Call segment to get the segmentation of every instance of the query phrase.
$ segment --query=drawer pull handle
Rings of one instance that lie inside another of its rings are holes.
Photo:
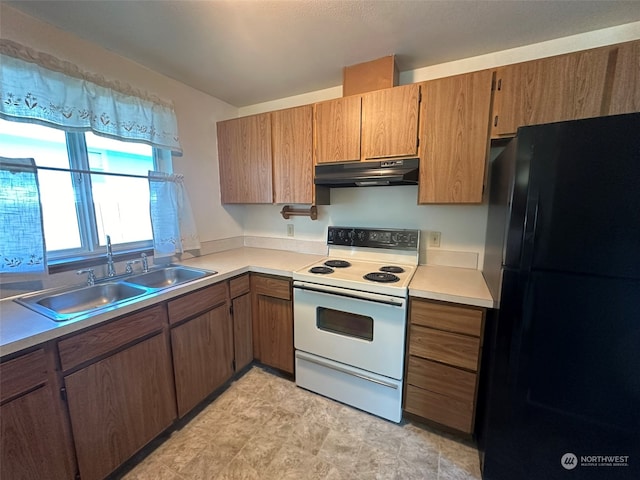
[[[391,388],[397,390],[398,386],[394,384],[375,379],[365,375],[345,369],[333,365],[329,365],[323,362],[305,356],[304,358],[298,357],[305,361],[313,363],[326,368],[332,369],[339,372],[381,385],[385,387]]]

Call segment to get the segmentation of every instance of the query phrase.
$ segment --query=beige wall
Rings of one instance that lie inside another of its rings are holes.
[[[238,116],[237,108],[113,53],[0,3],[0,36],[12,40],[71,62],[89,72],[101,74],[108,79],[119,80],[173,102],[175,107],[184,155],[173,160],[174,172],[184,174],[201,240],[205,241],[243,235],[243,207],[227,208],[221,207],[217,159],[216,121]]]
[[[237,108],[46,24],[25,15],[0,3],[0,35],[72,62],[89,71],[102,74],[108,78],[120,80],[174,102],[185,156],[174,161],[175,172],[184,173],[200,235],[203,242],[242,235],[286,238],[286,224],[294,223],[296,239],[324,242],[327,225],[383,226],[438,231],[442,233],[441,250],[478,252],[480,266],[483,258],[487,210],[486,205],[464,206],[420,206],[416,205],[417,187],[384,187],[337,189],[332,190],[332,205],[319,208],[319,220],[313,221],[306,217],[294,217],[285,221],[279,214],[282,205],[221,206],[220,201],[215,123],[219,120],[315,102],[341,96],[341,86],[242,108]],[[640,22],[429,67],[402,73],[399,80],[403,84],[450,75],[640,38]]]

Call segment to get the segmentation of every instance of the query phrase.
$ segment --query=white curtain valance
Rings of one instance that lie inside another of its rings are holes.
[[[103,77],[82,72],[74,65],[28,48],[6,39],[0,39],[0,117],[8,120],[35,123],[71,131],[92,131],[101,135],[121,140],[142,142],[157,148],[170,150],[178,154],[182,152],[179,140],[176,117],[172,105],[133,89],[119,82],[108,82]]]

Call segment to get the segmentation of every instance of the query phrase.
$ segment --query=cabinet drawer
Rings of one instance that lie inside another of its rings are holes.
[[[230,297],[232,299],[244,294],[250,291],[250,278],[248,274],[242,276],[234,278],[229,281]]]
[[[425,326],[447,331],[480,337],[482,332],[482,323],[484,311],[480,309],[474,309],[466,307],[461,307],[428,302],[412,299],[410,316],[412,324]]]
[[[144,336],[161,330],[167,321],[164,304],[150,308],[79,334],[63,340],[58,343],[60,357],[63,370],[67,370],[82,363],[110,352],[124,345]]]
[[[47,379],[47,367],[43,350],[41,349],[35,351],[3,363],[0,366],[0,402],[4,402],[5,400],[14,396],[20,394],[45,383]]]
[[[252,291],[259,295],[263,295],[278,298],[285,300],[291,300],[291,291],[289,279],[283,279],[271,277],[254,275],[252,278]]]
[[[473,373],[463,370],[416,357],[410,355],[407,373],[407,383],[418,387],[432,391],[469,404],[473,404],[475,400],[475,395],[477,375]]]
[[[473,418],[474,416],[473,405],[466,402],[462,402],[440,394],[419,388],[408,384],[406,389],[405,410],[408,412],[450,427],[466,433],[471,433],[473,429]]]
[[[410,326],[410,337],[409,354],[474,371],[477,371],[478,365],[480,343],[478,338],[461,335],[437,330],[414,325]]]
[[[206,311],[216,306],[225,302],[227,298],[227,283],[223,282],[202,289],[192,293],[190,293],[168,303],[169,321],[172,324]]]

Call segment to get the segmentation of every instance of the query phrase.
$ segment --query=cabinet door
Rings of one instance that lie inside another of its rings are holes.
[[[263,275],[251,275],[251,286],[253,301],[254,356],[263,363],[293,374],[294,370],[293,325],[293,309],[290,279]]]
[[[482,199],[486,160],[488,153],[488,135],[490,118],[492,71],[487,70],[425,82],[422,86],[422,102],[420,108],[421,140],[420,145],[421,156],[419,187],[419,203],[480,203]]]
[[[252,319],[251,296],[249,292],[232,300],[233,306],[234,351],[236,372],[240,370],[253,361],[253,352]]]
[[[418,135],[419,83],[364,94],[362,100],[362,160],[417,155]]]
[[[293,324],[292,301],[263,295],[257,295],[257,305],[259,314],[260,346],[261,361],[265,364],[293,374],[294,373]]]
[[[617,56],[612,87],[612,91],[608,113],[611,115],[638,112],[640,111],[640,41],[636,41],[622,44],[617,48]]]
[[[224,304],[172,329],[171,333],[178,411],[180,418],[184,415],[233,375],[233,345],[231,321],[228,312],[228,306]]]
[[[360,144],[361,126],[361,97],[357,95],[318,103],[314,105],[315,149],[315,163],[323,163],[353,161],[359,161],[361,156]]]
[[[604,97],[610,48],[599,48],[522,63],[499,68],[497,72],[493,111],[492,138],[515,135],[518,127],[522,126],[600,116]]]
[[[218,122],[217,127],[218,150],[221,196],[222,203],[273,203],[272,186],[271,119],[270,112],[241,118]]]
[[[65,436],[60,421],[60,417],[55,410],[52,392],[50,386],[43,386],[0,407],[0,440],[1,446],[0,477],[8,479],[33,479],[70,480],[75,478],[75,468],[68,460],[69,456],[66,447]]]
[[[313,107],[310,105],[272,112],[272,130],[274,203],[298,203],[309,204],[313,203],[313,187],[312,126]]]
[[[76,468],[65,410],[66,406],[60,397],[58,381],[55,371],[55,359],[50,344],[36,350],[0,364],[0,445],[0,479],[75,479]]]
[[[6,363],[0,367],[1,395],[4,399],[20,393],[27,388],[31,389],[35,384],[40,386],[5,403],[0,408],[0,477],[10,479],[46,478],[51,480],[74,479],[76,474],[73,462],[73,455],[68,446],[62,413],[58,408],[59,400],[55,398],[52,386],[46,383],[46,368],[42,349]]]
[[[80,473],[83,480],[102,479],[170,425],[176,417],[176,409],[168,341],[164,334],[159,334],[65,377],[69,410]]]

